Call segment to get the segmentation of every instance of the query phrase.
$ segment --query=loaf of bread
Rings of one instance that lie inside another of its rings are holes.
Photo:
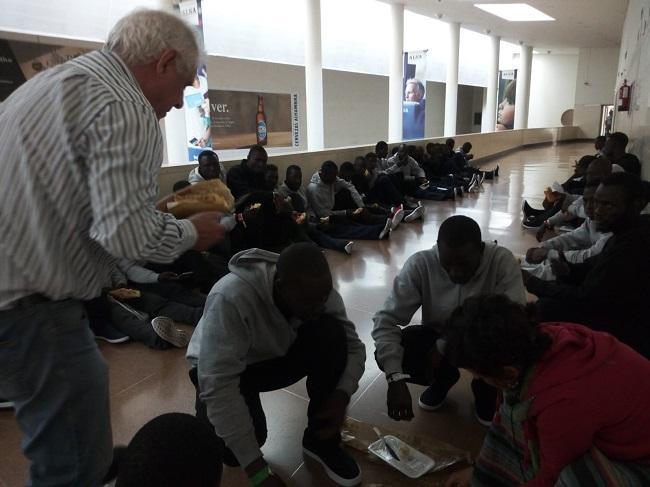
[[[234,198],[225,184],[219,179],[205,181],[192,185],[173,197],[175,198],[166,205],[169,211],[178,218],[185,218],[194,214],[207,211],[216,211],[224,213],[231,213],[234,208]]]

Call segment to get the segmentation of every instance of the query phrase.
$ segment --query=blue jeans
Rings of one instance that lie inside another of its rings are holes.
[[[24,436],[22,443],[23,452],[30,462],[30,486],[67,486],[94,487],[100,485],[112,461],[112,438],[109,409],[108,368],[94,341],[83,306],[76,300],[45,301],[0,312],[0,396],[15,403],[16,418]]]

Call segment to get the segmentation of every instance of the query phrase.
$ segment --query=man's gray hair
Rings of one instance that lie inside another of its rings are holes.
[[[423,83],[418,79],[414,78],[411,78],[407,80],[406,85],[407,87],[410,83],[411,84],[415,85],[421,97],[425,97],[425,87]]]
[[[199,55],[199,47],[195,32],[188,24],[174,14],[158,10],[146,9],[138,9],[122,18],[118,21],[108,35],[106,43],[106,48],[118,55],[130,67],[149,64],[158,58],[165,49],[173,49],[178,54],[176,67],[179,74],[185,74],[190,75],[196,71]]]

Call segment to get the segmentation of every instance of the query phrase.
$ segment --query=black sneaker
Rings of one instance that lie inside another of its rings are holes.
[[[361,483],[362,477],[360,468],[356,462],[341,446],[339,440],[329,441],[321,441],[313,439],[308,435],[303,436],[303,450],[304,454],[320,463],[323,466],[328,477],[341,486],[355,486]]]
[[[497,166],[495,170],[493,171],[494,175],[494,177],[499,177],[499,168],[500,170],[498,163]]]
[[[448,389],[443,389],[439,387],[437,387],[435,383],[428,387],[424,391],[419,397],[418,404],[421,409],[428,411],[435,411],[442,407],[446,399],[448,393]]]
[[[475,399],[475,408],[474,412],[476,418],[481,425],[488,427],[491,425],[496,409],[496,399],[497,393],[495,389],[481,381],[473,380],[471,386]]]

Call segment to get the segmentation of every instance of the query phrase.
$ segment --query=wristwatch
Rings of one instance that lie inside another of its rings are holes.
[[[399,373],[394,373],[387,376],[387,381],[389,384],[400,381],[412,378],[409,374]]]

